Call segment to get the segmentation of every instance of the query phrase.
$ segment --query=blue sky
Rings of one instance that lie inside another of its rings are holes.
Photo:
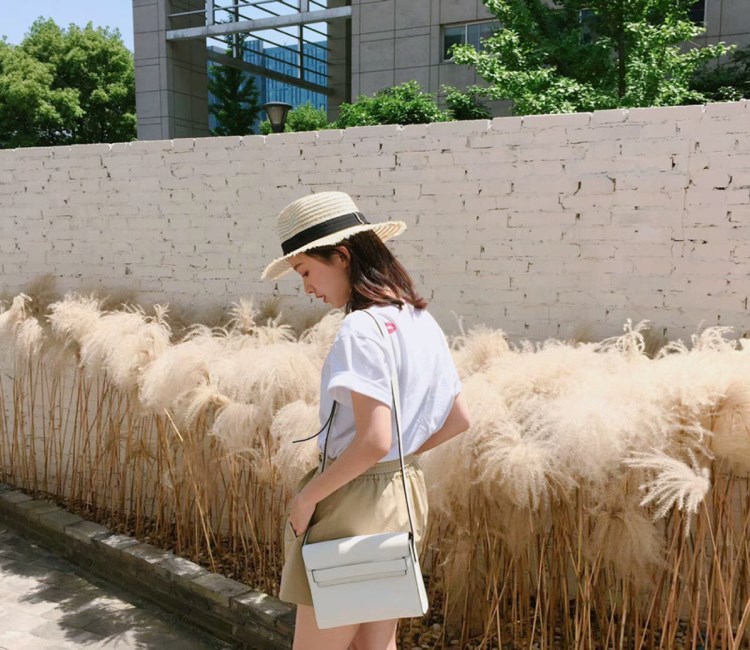
[[[20,42],[35,19],[41,16],[54,19],[59,26],[67,27],[71,22],[84,27],[89,20],[97,27],[118,28],[126,46],[133,51],[132,0],[31,0],[28,4],[14,0],[0,0],[0,36],[6,36],[8,41],[15,44]]]

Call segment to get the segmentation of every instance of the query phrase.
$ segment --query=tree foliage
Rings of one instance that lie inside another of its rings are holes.
[[[489,119],[493,116],[488,108],[481,102],[480,98],[482,91],[475,87],[466,92],[464,92],[454,87],[447,86],[443,86],[443,90],[445,94],[445,100],[451,117],[456,120],[466,120]]]
[[[300,105],[289,111],[285,125],[285,132],[294,132],[317,131],[329,128],[326,111],[321,108],[315,108],[309,101],[304,104]],[[271,125],[269,120],[263,120],[260,125],[260,133],[264,135],[271,134],[272,130]]]
[[[438,122],[450,120],[450,116],[439,108],[433,95],[423,91],[419,83],[415,81],[409,81],[397,86],[381,90],[370,96],[361,96],[353,103],[342,103],[339,109],[339,117],[335,124],[336,128],[385,124],[408,124]]]
[[[502,27],[484,41],[484,50],[478,51],[470,45],[454,45],[451,54],[456,63],[473,66],[490,86],[487,90],[472,88],[494,99],[513,99],[516,114],[571,112],[621,107],[660,106],[705,101],[706,97],[689,85],[695,71],[705,62],[729,51],[723,44],[687,49],[681,46],[703,32],[705,27],[694,24],[689,17],[692,0],[484,0],[487,9],[500,20]]]
[[[234,67],[222,65],[212,65],[208,79],[208,89],[214,96],[214,100],[209,106],[209,112],[217,118],[218,126],[211,131],[215,136],[254,134],[254,126],[261,109],[259,102],[259,91],[256,87],[254,77],[245,71]],[[232,53],[230,48],[226,54]]]
[[[67,30],[60,28],[53,20],[40,18],[33,24],[21,43],[17,46],[0,41],[0,147],[38,146],[121,141],[129,141],[136,137],[134,65],[132,53],[124,46],[118,29],[94,28],[90,22],[83,28],[71,24]]]
[[[728,61],[721,62],[717,65],[705,65],[696,71],[691,82],[692,87],[712,101],[734,101],[750,97],[750,45],[734,51]]]

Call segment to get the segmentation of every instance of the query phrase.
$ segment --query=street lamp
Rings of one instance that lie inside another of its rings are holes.
[[[272,128],[272,133],[280,133],[284,132],[285,124],[288,112],[292,107],[290,104],[282,102],[268,102],[262,106],[266,112]]]

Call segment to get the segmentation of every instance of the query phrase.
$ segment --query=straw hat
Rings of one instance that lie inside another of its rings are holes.
[[[292,270],[288,258],[316,247],[339,244],[343,239],[360,232],[372,231],[383,241],[400,234],[407,228],[403,221],[392,221],[377,223],[369,223],[349,195],[343,192],[320,192],[296,200],[283,209],[279,215],[277,227],[284,255],[270,263],[263,272],[261,279],[275,279]]]

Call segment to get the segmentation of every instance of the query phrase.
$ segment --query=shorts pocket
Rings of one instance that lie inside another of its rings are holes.
[[[299,537],[295,532],[288,517],[287,517],[285,525],[285,535],[288,540],[293,541]]]

